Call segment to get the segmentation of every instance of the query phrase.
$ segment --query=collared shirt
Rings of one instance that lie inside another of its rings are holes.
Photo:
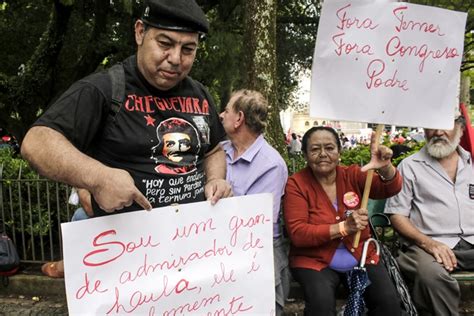
[[[456,181],[452,181],[439,162],[427,153],[425,146],[419,152],[403,160],[398,168],[403,178],[402,192],[386,201],[385,214],[400,214],[408,217],[414,226],[418,228],[422,233],[431,237],[435,240],[442,242],[453,248],[461,238],[474,245],[474,197],[472,193],[474,186],[474,168],[470,154],[458,146],[459,159],[457,168]]]
[[[276,238],[281,235],[281,231],[279,223],[281,198],[283,195],[288,176],[288,170],[284,161],[278,152],[266,142],[263,135],[259,135],[253,144],[239,157],[234,160],[234,148],[229,140],[221,143],[223,148],[226,153],[227,169],[226,179],[231,184],[234,195],[239,196],[250,194],[265,193],[273,193],[273,237]]]

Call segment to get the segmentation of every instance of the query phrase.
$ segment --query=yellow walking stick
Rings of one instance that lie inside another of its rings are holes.
[[[362,208],[367,209],[369,196],[371,187],[374,170],[373,169],[369,170],[368,170],[362,199],[360,208]],[[378,146],[378,142],[382,133],[384,126],[383,124],[378,124],[376,130],[375,139],[377,143],[377,147]],[[356,248],[358,247],[360,238],[361,231],[358,231],[355,236],[353,243],[353,247]]]

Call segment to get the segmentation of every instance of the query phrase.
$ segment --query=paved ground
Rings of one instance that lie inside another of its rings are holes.
[[[64,291],[64,283],[62,279],[53,279],[43,276],[39,270],[39,266],[35,266],[26,268],[10,280],[10,284],[7,288],[0,285],[0,316],[15,316],[26,315],[30,316],[43,315],[68,315]],[[285,316],[303,316],[304,304],[300,298],[300,294],[295,290],[295,294],[296,299],[290,299],[285,307]],[[460,309],[460,314],[474,316],[474,300],[464,301]],[[474,284],[468,284],[469,290],[474,291]],[[338,306],[340,306],[345,302],[342,300],[338,300]]]
[[[0,316],[32,316],[55,315],[55,316],[68,315],[66,302],[63,297],[45,296],[34,296],[12,295],[4,295],[0,294]],[[303,316],[304,303],[298,299],[288,302],[285,308],[285,316]],[[460,310],[460,315],[470,316],[474,315],[474,307],[472,303],[470,307],[465,304]],[[342,301],[339,302],[341,305]]]
[[[64,283],[62,279],[53,279],[43,276],[38,265],[23,267],[22,272],[9,279],[10,283],[8,287],[4,287],[0,284],[0,316],[18,316],[67,315],[67,305],[64,292]],[[285,316],[303,316],[304,302],[300,299],[293,299],[288,302],[285,308]]]
[[[68,315],[67,310],[67,306],[65,300],[62,298],[35,296],[11,295],[0,295],[0,315],[11,316],[21,316],[26,315],[30,316],[43,315]]]
[[[0,295],[0,316],[23,316],[62,315],[68,315],[66,302],[64,298],[58,297],[53,297],[13,295]],[[304,303],[300,300],[296,300],[288,303],[285,309],[285,316],[303,316]]]

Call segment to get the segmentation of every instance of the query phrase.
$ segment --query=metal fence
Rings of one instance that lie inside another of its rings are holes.
[[[21,166],[16,179],[3,179],[4,166],[0,163],[0,231],[5,231],[11,238],[16,246],[22,262],[29,263],[39,263],[62,259],[62,252],[61,223],[69,221],[75,208],[67,202],[72,188],[67,185],[36,176],[32,179],[23,177]],[[305,161],[299,156],[291,156],[289,162],[290,175],[303,167]]]
[[[0,228],[10,236],[16,246],[22,262],[35,263],[61,259],[62,255],[61,223],[69,221],[74,207],[68,204],[68,198],[72,188],[60,183],[37,177],[33,179],[22,178],[21,167],[17,179],[3,179],[3,165],[0,165]]]

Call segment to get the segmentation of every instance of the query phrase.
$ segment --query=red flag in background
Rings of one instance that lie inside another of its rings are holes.
[[[463,135],[461,139],[460,144],[463,148],[470,152],[472,157],[474,158],[474,129],[471,124],[471,121],[466,107],[462,102],[460,105],[460,110],[465,119],[466,123],[466,126]]]

